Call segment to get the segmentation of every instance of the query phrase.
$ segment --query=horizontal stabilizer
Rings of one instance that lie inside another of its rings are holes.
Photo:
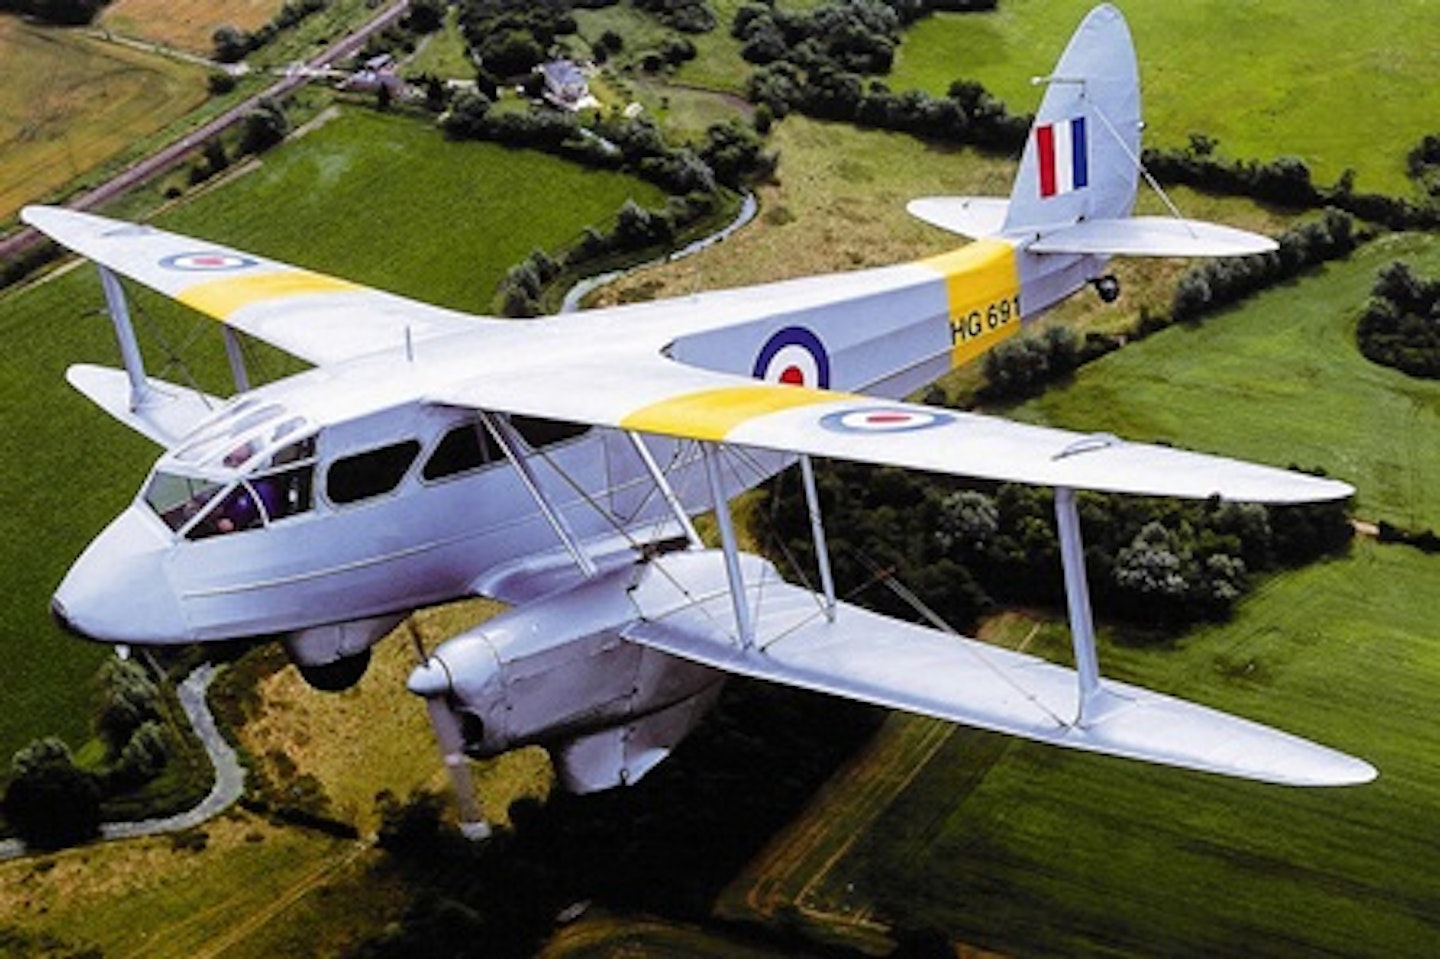
[[[71,366],[65,376],[73,387],[122,423],[164,447],[171,447],[222,405],[223,401],[198,390],[147,377],[148,389],[144,400],[137,408],[132,408],[130,380],[124,370],[82,364]]]
[[[932,225],[959,235],[974,239],[996,236],[1002,232],[1008,211],[1008,199],[986,197],[924,197],[910,201],[905,208],[911,215]]]
[[[825,617],[814,594],[783,582],[771,565],[755,557],[744,556],[744,579],[755,610],[753,647],[742,649],[734,639],[730,595],[712,584],[723,579],[715,553],[681,553],[653,560],[654,571],[631,593],[644,617],[622,632],[631,641],[722,670],[917,713],[1050,744],[1271,783],[1309,786],[1361,784],[1377,775],[1369,764],[1307,740],[1222,712],[1120,682],[1103,680],[1098,701],[1091,701],[1085,723],[1076,723],[1079,694],[1075,671],[1038,658],[891,618],[841,602],[832,621]]]
[[[1258,234],[1208,222],[1164,217],[1131,217],[1122,219],[1091,220],[1044,233],[1027,248],[1033,253],[1052,253],[1174,257],[1211,257],[1255,255],[1274,251],[1279,247],[1272,239]]]

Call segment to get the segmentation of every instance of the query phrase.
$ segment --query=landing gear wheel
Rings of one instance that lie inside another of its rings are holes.
[[[1120,282],[1114,275],[1106,275],[1094,279],[1091,281],[1103,303],[1113,303],[1120,295]]]
[[[302,676],[311,687],[324,692],[341,692],[354,686],[364,674],[370,662],[371,650],[367,648],[361,652],[323,665],[296,665]]]

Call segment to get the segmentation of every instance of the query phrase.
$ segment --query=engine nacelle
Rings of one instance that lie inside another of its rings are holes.
[[[587,792],[636,781],[688,733],[710,707],[725,674],[624,640],[617,631],[637,615],[627,589],[635,583],[633,570],[622,570],[593,579],[562,595],[503,614],[438,646],[429,663],[443,668],[449,683],[449,704],[460,716],[467,754],[486,757],[533,743],[550,749],[563,785],[572,791]]]

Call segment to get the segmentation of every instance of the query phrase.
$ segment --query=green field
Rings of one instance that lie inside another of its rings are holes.
[[[648,184],[615,173],[589,172],[547,156],[489,145],[449,143],[426,124],[355,110],[267,156],[257,169],[158,220],[162,225],[460,309],[484,310],[505,270],[538,246],[555,249],[575,238],[585,225],[604,223],[627,197],[656,206],[661,194]],[[0,477],[0,560],[9,593],[0,615],[0,643],[8,664],[0,674],[0,758],[37,736],[57,731],[73,744],[87,735],[91,674],[103,651],[61,635],[47,618],[49,596],[72,558],[137,489],[156,450],[111,421],[63,383],[65,366],[77,362],[117,363],[94,272],[86,268],[0,299],[0,333],[9,345],[0,360],[0,404],[6,412],[0,447],[6,467]],[[218,340],[206,322],[140,290],[133,297],[142,332],[154,322],[173,344],[200,339],[186,355],[205,381],[223,388]],[[155,338],[141,335],[157,376],[165,358]]]
[[[1122,5],[1136,43],[1150,146],[1183,147],[1190,132],[1203,132],[1219,140],[1221,153],[1234,158],[1268,160],[1285,154],[1304,158],[1319,183],[1330,184],[1349,166],[1358,171],[1357,188],[1402,195],[1411,191],[1404,174],[1404,154],[1424,135],[1440,128],[1440,60],[1433,56],[1433,10],[1424,3],[1314,3],[1307,0],[1187,0],[1136,0]],[[921,88],[940,95],[957,78],[978,79],[1019,114],[1036,110],[1040,94],[1029,78],[1048,74],[1072,30],[1092,5],[1091,0],[1005,0],[994,15],[933,15],[906,32],[889,84],[896,89]]]

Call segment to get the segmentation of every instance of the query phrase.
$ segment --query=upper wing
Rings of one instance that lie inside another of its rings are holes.
[[[454,333],[473,330],[486,321],[204,241],[169,233],[149,226],[126,223],[56,207],[28,206],[22,212],[22,219],[65,246],[102,265],[309,362],[323,365]]]
[[[1108,492],[1203,499],[1215,495],[1239,501],[1286,503],[1332,500],[1352,495],[1353,488],[1342,482],[1177,449],[1024,424],[988,416],[761,381],[688,367],[659,356],[597,347],[583,358],[572,355],[550,368],[527,364],[508,371],[497,370],[431,393],[434,402],[622,428],[630,431],[719,442],[1000,481]]]
[[[661,572],[645,576],[631,594],[641,617],[621,632],[631,641],[722,670],[914,712],[1055,745],[1251,779],[1291,785],[1339,785],[1369,782],[1377,773],[1368,763],[1269,727],[1145,689],[1105,679],[1099,709],[1077,723],[1078,692],[1075,672],[1037,658],[898,620],[841,603],[831,621],[819,610],[815,595],[780,580],[773,567],[753,557],[743,557],[745,582],[754,610],[755,645],[745,650],[734,642],[730,595],[721,585],[706,591],[702,583],[724,581],[713,553],[675,553],[651,561]]]

